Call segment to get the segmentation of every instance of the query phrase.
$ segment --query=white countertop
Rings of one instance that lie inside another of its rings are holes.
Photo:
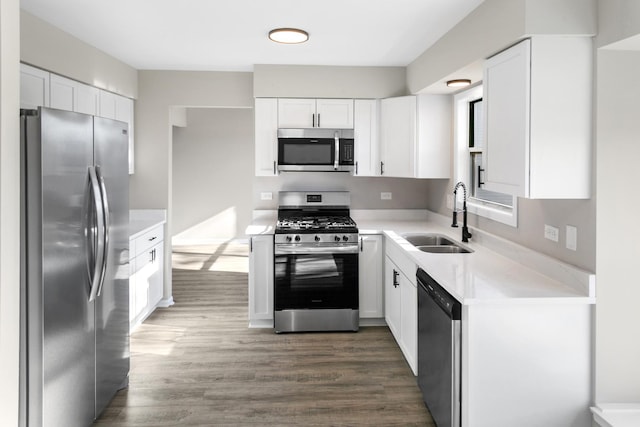
[[[166,210],[162,209],[140,209],[138,210],[130,210],[129,221],[129,238],[134,239],[138,236],[144,233],[150,229],[158,225],[166,223]]]
[[[640,426],[640,404],[620,404],[611,403],[607,404],[600,404],[590,409],[594,415],[594,419],[601,427],[635,427]]]
[[[515,244],[488,234],[476,229],[472,229],[473,236],[468,243],[461,244],[461,228],[447,227],[449,219],[429,212],[428,219],[416,220],[374,219],[352,215],[357,223],[360,234],[385,234],[387,244],[397,244],[420,267],[463,304],[494,303],[568,303],[595,304],[595,276],[591,273]],[[401,234],[414,232],[443,234],[475,252],[464,254],[439,254],[422,252],[406,241]],[[275,219],[263,216],[257,218],[247,229],[248,235],[273,234],[275,227]]]

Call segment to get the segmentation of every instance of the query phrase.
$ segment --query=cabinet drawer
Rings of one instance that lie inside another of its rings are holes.
[[[140,255],[152,247],[163,241],[164,231],[164,225],[162,224],[146,232],[135,239],[132,246],[131,250],[134,254],[134,256]]]
[[[385,243],[386,247],[386,254],[407,278],[414,287],[416,286],[416,276],[417,266],[408,256],[404,254],[403,250],[399,247],[390,239],[386,239]]]

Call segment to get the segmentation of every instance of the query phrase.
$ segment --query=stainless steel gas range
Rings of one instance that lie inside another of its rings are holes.
[[[359,239],[357,226],[349,215],[350,196],[348,192],[336,191],[332,192],[280,192],[274,251],[275,258],[274,327],[276,332],[329,331],[357,331],[359,319],[358,266]]]

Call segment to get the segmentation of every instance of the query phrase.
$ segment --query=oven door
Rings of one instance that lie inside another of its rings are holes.
[[[358,290],[358,245],[352,245],[324,247],[317,246],[304,248],[299,245],[275,245],[275,279],[274,306],[275,310],[315,309],[350,309],[357,310],[359,301]]]

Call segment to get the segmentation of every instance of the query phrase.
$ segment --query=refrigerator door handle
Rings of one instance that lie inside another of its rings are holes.
[[[102,269],[97,294],[97,296],[100,296],[104,283],[107,267],[107,262],[109,251],[109,242],[110,220],[109,205],[104,178],[100,172],[100,166],[95,167],[97,177],[99,182],[102,202],[102,211],[104,223],[103,234],[103,248]]]
[[[96,212],[97,232],[97,242],[94,257],[94,268],[91,280],[91,289],[89,299],[89,301],[94,301],[98,291],[99,285],[104,273],[104,228],[105,228],[103,212],[104,212],[101,194],[100,184],[94,167],[90,165],[89,170],[90,183],[91,187],[91,192]]]

